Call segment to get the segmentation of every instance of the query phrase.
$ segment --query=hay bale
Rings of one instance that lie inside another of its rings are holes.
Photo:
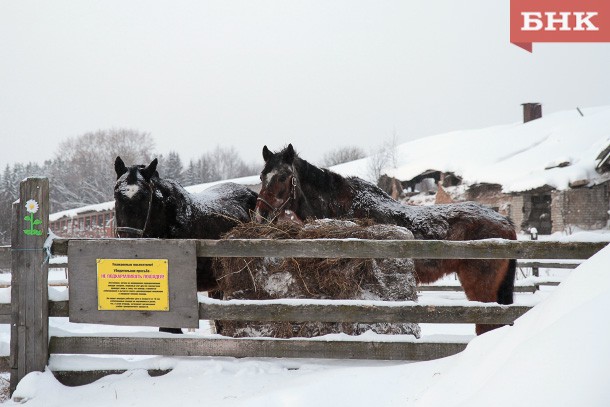
[[[275,258],[221,258],[216,260],[215,275],[225,299],[274,299],[287,298],[387,300],[396,301],[417,300],[416,284],[413,261],[409,259],[343,259]],[[291,223],[267,224],[250,223],[239,225],[222,238],[228,239],[249,238],[294,239],[335,238],[386,239],[413,239],[412,233],[403,227],[373,224],[369,221],[324,220],[312,221],[302,226]],[[277,323],[226,321],[219,321],[220,331],[224,336],[243,337],[257,336],[286,338],[295,337],[310,337],[333,333],[359,334],[369,330],[380,333],[420,335],[419,325],[411,323],[384,324],[334,323],[309,322],[305,323]]]

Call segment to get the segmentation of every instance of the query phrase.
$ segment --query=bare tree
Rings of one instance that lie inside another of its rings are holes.
[[[385,141],[378,147],[373,150],[369,158],[368,171],[368,175],[372,181],[377,182],[387,167],[396,168],[398,164],[397,137],[395,131],[391,138]]]
[[[366,157],[365,152],[360,148],[356,146],[344,146],[332,150],[324,154],[321,164],[324,167],[328,167],[352,161]]]
[[[87,133],[64,141],[59,144],[54,161],[49,170],[49,175],[52,182],[51,199],[58,209],[64,209],[111,200],[113,195],[113,188],[116,177],[113,164],[116,157],[120,155],[127,164],[147,164],[151,160],[155,144],[153,138],[147,133],[132,129],[111,129]]]

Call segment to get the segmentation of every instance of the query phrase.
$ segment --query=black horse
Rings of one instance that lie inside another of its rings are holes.
[[[115,161],[115,168],[117,179],[114,190],[115,204],[115,224],[118,237],[132,237],[178,239],[217,239],[237,225],[241,223],[250,221],[252,212],[255,207],[257,197],[256,193],[245,187],[234,183],[225,183],[209,188],[198,194],[190,194],[176,181],[160,178],[157,169],[158,160],[154,159],[148,166],[138,165],[127,167],[121,158],[117,157]],[[214,291],[217,286],[211,268],[212,262],[210,258],[197,258],[197,291]]]
[[[427,206],[407,206],[396,201],[375,185],[356,177],[344,177],[329,170],[319,168],[300,158],[290,144],[280,152],[274,154],[264,145],[263,154],[265,164],[261,174],[262,185],[255,211],[257,221],[272,221],[288,217],[303,220],[310,218],[370,218],[376,222],[403,226],[411,230],[416,239],[435,240],[475,240],[493,238],[516,239],[516,232],[511,221],[492,210],[472,202]],[[415,266],[418,283],[430,283],[449,273],[456,272],[469,300],[512,304],[513,296],[516,261],[502,259],[480,260],[450,259],[444,260],[415,260]],[[480,334],[496,327],[492,325],[477,325],[476,332]]]

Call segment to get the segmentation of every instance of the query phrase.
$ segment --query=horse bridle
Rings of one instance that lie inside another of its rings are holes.
[[[135,228],[131,227],[116,227],[115,232],[117,239],[122,237],[118,234],[121,232],[129,234],[138,236],[139,237],[143,237],[145,231],[148,225],[150,217],[153,198],[153,190],[152,183],[149,183],[148,185],[150,192],[150,197],[149,199],[147,213],[144,225],[142,229]]]
[[[261,201],[271,209],[272,217],[269,221],[271,223],[280,215],[288,203],[292,200],[296,201],[297,197],[297,183],[294,170],[294,166],[291,177],[291,192],[281,205],[277,207],[275,207],[259,195],[257,198],[257,201]]]

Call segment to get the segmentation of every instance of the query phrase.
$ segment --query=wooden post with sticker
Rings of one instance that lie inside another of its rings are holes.
[[[10,388],[12,394],[20,380],[30,372],[44,370],[48,360],[48,258],[44,248],[49,224],[49,181],[45,178],[28,178],[21,182],[19,200],[13,206],[11,245],[12,253],[11,300],[12,305],[11,326],[11,369]]]

